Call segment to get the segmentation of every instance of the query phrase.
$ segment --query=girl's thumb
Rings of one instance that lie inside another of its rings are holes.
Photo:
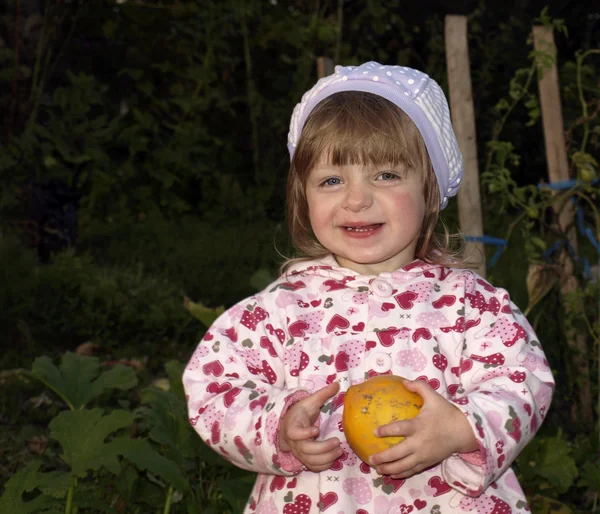
[[[420,395],[425,400],[428,395],[435,391],[433,389],[426,380],[412,380],[414,381],[405,380],[404,385],[409,391],[414,392]]]
[[[311,405],[318,410],[325,404],[327,400],[335,395],[339,390],[340,385],[339,382],[334,382],[320,389],[314,393],[309,397]]]

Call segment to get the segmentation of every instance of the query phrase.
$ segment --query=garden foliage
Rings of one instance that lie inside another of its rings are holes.
[[[221,460],[200,441],[188,422],[180,379],[183,365],[210,322],[221,310],[264,286],[276,273],[282,255],[291,255],[283,220],[287,164],[286,133],[293,106],[316,79],[316,57],[324,55],[349,65],[371,59],[423,69],[446,87],[443,16],[402,1],[282,0],[45,1],[7,0],[0,13],[0,325],[4,342],[0,378],[0,472],[0,512],[241,513],[254,476]],[[600,353],[598,167],[600,141],[599,34],[600,14],[583,5],[570,7],[564,22],[519,4],[508,12],[482,1],[467,13],[486,234],[506,239],[506,248],[488,272],[493,283],[507,288],[535,327],[557,378],[555,400],[544,426],[514,464],[535,514],[600,513],[599,366]],[[548,186],[537,78],[555,61],[558,66],[571,183],[559,191]],[[553,27],[559,55],[534,52],[528,35],[534,22]],[[457,227],[456,203],[443,212],[446,224]],[[566,226],[558,222],[566,211],[572,213]],[[455,2],[448,2],[448,13],[457,14]],[[486,247],[488,262],[497,248]]]

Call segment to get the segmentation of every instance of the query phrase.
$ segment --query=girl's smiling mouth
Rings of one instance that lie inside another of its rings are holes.
[[[355,232],[369,232],[373,231],[377,229],[383,225],[382,223],[375,223],[377,224],[363,225],[351,225],[343,226],[344,229],[348,231]]]

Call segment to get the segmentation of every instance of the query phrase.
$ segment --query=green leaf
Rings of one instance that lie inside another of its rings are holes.
[[[537,474],[546,479],[554,486],[559,493],[565,493],[571,486],[578,475],[578,471],[574,460],[571,455],[571,449],[568,443],[560,435],[554,438],[544,440],[540,446],[538,452],[538,458],[536,466],[537,470]]]
[[[257,291],[261,290],[265,288],[274,281],[275,277],[265,268],[261,268],[254,273],[250,279],[250,285]]]
[[[580,473],[581,478],[578,482],[578,486],[583,487],[588,487],[594,490],[595,492],[600,494],[600,464],[590,461],[586,461],[582,467],[581,474]]]
[[[170,386],[170,390],[172,391],[183,399],[185,399],[185,392],[183,388],[182,378],[185,368],[185,364],[179,361],[173,360],[165,364],[165,369],[169,378]]]
[[[183,474],[179,471],[175,463],[167,459],[155,451],[151,445],[147,440],[139,439],[132,439],[128,437],[117,437],[111,443],[111,449],[117,452],[121,455],[129,460],[141,470],[146,470],[158,476],[179,491],[185,491],[189,489],[189,485],[187,480]]]
[[[30,492],[35,490],[40,480],[40,475],[38,471],[41,465],[41,461],[34,461],[29,463],[22,469],[11,477],[4,485],[4,493],[0,499],[0,512],[14,514],[26,514],[43,511],[46,511],[51,508],[53,504],[53,500],[43,495],[41,495],[30,501],[24,502],[22,497],[25,492]]]
[[[219,489],[222,491],[224,499],[230,504],[234,512],[243,512],[247,499],[250,495],[256,476],[249,473],[245,476],[227,480],[223,480],[219,482]]]
[[[63,357],[58,369],[47,356],[40,357],[35,360],[32,366],[31,374],[55,392],[68,404],[71,409],[81,409],[90,401],[103,393],[107,389],[129,390],[137,384],[137,378],[134,371],[127,366],[117,365],[107,371],[100,373],[99,358],[81,356],[68,351]]]
[[[120,466],[117,458],[120,450],[113,442],[105,443],[106,438],[115,432],[132,424],[134,420],[133,414],[123,410],[115,410],[105,416],[100,408],[81,411],[63,411],[49,424],[51,437],[59,442],[63,449],[62,459],[70,466],[73,474],[77,476],[83,476],[90,470],[99,470],[102,466],[115,474],[119,473]]]
[[[195,434],[188,420],[185,401],[170,391],[154,388],[149,388],[141,392],[141,402],[147,405],[139,409],[152,427],[149,434],[150,439],[162,445],[167,445],[184,453],[190,453],[191,441]]]
[[[194,302],[190,299],[188,297],[184,297],[184,305],[185,309],[197,319],[201,321],[207,328],[211,326],[214,321],[218,318],[218,316],[224,312],[224,307],[211,308],[205,307],[203,304]]]
[[[59,499],[62,499],[66,497],[68,490],[74,483],[74,478],[70,473],[58,471],[54,471],[46,473],[39,476],[38,486],[41,491],[49,496]]]

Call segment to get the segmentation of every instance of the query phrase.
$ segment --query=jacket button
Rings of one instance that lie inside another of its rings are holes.
[[[392,363],[392,359],[390,355],[386,353],[382,352],[377,352],[372,354],[369,358],[369,362],[371,369],[379,373],[383,373],[389,371],[391,368]]]
[[[371,284],[373,291],[377,296],[384,297],[388,297],[392,295],[393,289],[391,285],[383,280],[379,279],[375,279]]]

